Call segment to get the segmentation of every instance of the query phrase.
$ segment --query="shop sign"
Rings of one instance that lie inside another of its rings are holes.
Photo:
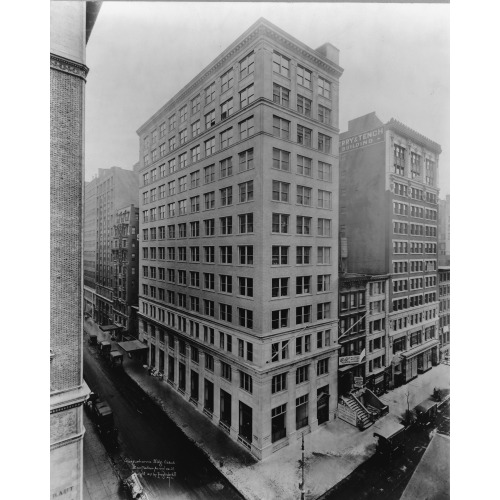
[[[344,153],[352,150],[357,149],[364,147],[369,146],[382,142],[384,139],[384,127],[378,127],[378,128],[344,139],[340,141],[340,153]]]
[[[354,387],[358,388],[362,388],[363,386],[363,377],[354,377]]]
[[[354,355],[352,356],[343,356],[339,357],[339,364],[340,366],[352,364],[359,364],[361,355]]]
[[[338,407],[338,418],[339,418],[347,422],[352,425],[356,426],[357,421],[356,412],[344,404],[339,404]]]

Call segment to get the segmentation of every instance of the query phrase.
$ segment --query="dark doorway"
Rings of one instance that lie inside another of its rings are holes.
[[[249,443],[253,442],[252,441],[252,408],[248,406],[240,401],[239,404],[239,435],[243,438]]]
[[[221,388],[220,393],[220,420],[228,426],[231,427],[231,395],[223,390]]]
[[[317,417],[319,425],[329,420],[329,397],[330,399],[329,390],[329,386],[325,385],[317,390]]]

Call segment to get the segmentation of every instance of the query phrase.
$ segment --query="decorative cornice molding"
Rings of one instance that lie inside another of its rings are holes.
[[[137,130],[138,136],[157,119],[162,115],[176,108],[179,103],[184,101],[201,83],[207,80],[215,73],[230,59],[239,52],[243,50],[251,43],[259,37],[265,36],[280,43],[315,64],[334,79],[338,79],[343,74],[343,69],[334,63],[314,54],[314,49],[307,48],[307,45],[300,46],[298,41],[286,37],[285,33],[282,34],[278,32],[271,26],[267,25],[267,21],[260,21],[251,31],[238,40],[217,58],[191,82],[182,90],[164,105]],[[334,81],[335,89],[338,89],[337,82]]]
[[[427,148],[435,153],[439,155],[442,151],[441,146],[437,143],[428,138],[395,119],[391,117],[391,120],[387,123],[385,125],[388,129],[392,130],[406,137],[409,142],[413,141],[418,144]]]
[[[50,53],[50,65],[51,69],[54,69],[70,75],[75,76],[84,80],[85,82],[89,69],[89,68],[82,64],[65,58],[61,56]]]

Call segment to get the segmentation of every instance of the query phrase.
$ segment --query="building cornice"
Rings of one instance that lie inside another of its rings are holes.
[[[263,35],[282,44],[299,55],[309,60],[335,79],[340,77],[343,73],[343,69],[332,61],[322,56],[312,49],[264,19],[260,19],[244,33],[219,56],[212,62],[177,94],[163,106],[137,130],[136,134],[140,135],[153,123],[162,115],[171,111],[180,103],[185,101],[188,96],[191,95],[200,84],[207,80],[223,66],[227,61],[240,52],[246,49],[254,40]]]
[[[395,119],[391,118],[389,122],[384,125],[388,130],[392,130],[404,136],[409,138],[419,144],[427,148],[435,153],[439,155],[442,151],[441,146],[437,143],[428,138]]]
[[[65,73],[69,75],[78,77],[85,81],[88,73],[89,69],[88,67],[84,65],[58,55],[51,53],[50,56],[50,68]]]

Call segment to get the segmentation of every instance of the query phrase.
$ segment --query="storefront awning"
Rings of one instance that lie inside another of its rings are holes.
[[[119,347],[124,351],[128,353],[130,352],[148,349],[148,347],[141,342],[137,340],[133,340],[131,341],[120,342],[116,344]]]
[[[351,369],[356,368],[365,363],[363,361],[362,363],[349,365],[343,366],[339,366],[338,371],[341,372],[345,372]]]
[[[438,345],[439,344],[439,340],[435,339],[435,340],[426,343],[422,345],[420,345],[414,348],[401,353],[401,357],[402,356],[406,358],[410,358],[413,357]]]
[[[111,351],[110,354],[111,357],[114,358],[118,358],[123,357],[123,354],[121,352],[117,351]]]
[[[122,326],[116,325],[115,324],[111,325],[99,326],[99,328],[103,331],[110,331],[117,330],[123,328]]]

